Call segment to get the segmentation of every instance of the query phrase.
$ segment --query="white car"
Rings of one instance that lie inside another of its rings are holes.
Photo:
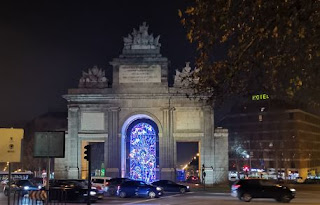
[[[102,191],[107,192],[108,190],[108,186],[105,186],[109,183],[107,182],[112,178],[110,177],[91,177],[92,186],[99,190],[104,190]]]

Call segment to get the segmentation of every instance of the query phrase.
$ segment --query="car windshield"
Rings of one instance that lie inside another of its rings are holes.
[[[34,184],[33,184],[28,180],[19,180],[21,181],[17,181],[16,185],[19,186],[34,186]]]
[[[138,183],[139,186],[146,186],[148,184],[144,183],[146,182],[140,181]]]
[[[92,179],[93,184],[94,183],[98,183],[103,184],[104,182],[104,180],[102,179]]]
[[[58,182],[58,184],[66,187],[72,188],[74,187],[87,188],[88,186],[87,182],[84,180],[82,181],[62,181]]]
[[[175,184],[175,182],[171,181],[167,181],[167,184]]]

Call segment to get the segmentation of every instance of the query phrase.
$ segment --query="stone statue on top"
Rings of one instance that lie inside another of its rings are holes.
[[[194,78],[194,73],[198,71],[197,70],[191,71],[190,62],[186,62],[186,66],[183,68],[181,72],[177,70],[174,78],[174,87],[181,87],[188,88],[191,84],[192,83],[196,83],[198,82],[197,78]]]
[[[139,30],[133,29],[133,32],[126,37],[123,38],[124,44],[124,49],[153,49],[160,48],[161,44],[159,43],[160,35],[155,38],[154,39],[153,34],[151,34],[149,35],[148,31],[148,27],[145,21],[143,23],[139,28]]]
[[[89,67],[88,72],[82,72],[82,76],[79,81],[79,88],[104,88],[108,87],[108,80],[105,76],[105,71],[104,71],[96,66],[94,66],[94,67],[90,69]]]

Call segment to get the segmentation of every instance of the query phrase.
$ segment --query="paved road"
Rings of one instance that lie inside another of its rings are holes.
[[[123,199],[116,197],[107,197],[102,200],[100,200],[94,205],[115,204],[123,204],[127,205],[134,204],[146,204],[169,205],[205,205],[209,204],[220,205],[247,205],[245,204],[254,205],[270,205],[281,204],[272,199],[254,199],[249,203],[247,203],[240,201],[236,198],[231,197],[229,193],[216,193],[204,192],[200,191],[198,192],[192,192],[181,195],[182,194],[167,194],[160,198],[153,199],[133,198],[127,198]],[[320,205],[320,185],[315,187],[307,188],[308,189],[301,188],[297,188],[297,194],[296,198],[292,200],[290,204],[299,205]],[[0,205],[7,205],[6,197],[0,192]],[[67,204],[70,205],[76,205],[74,204]]]
[[[129,199],[109,198],[99,202],[98,204],[147,204],[170,205],[204,205],[208,204],[223,205],[243,205],[247,203],[241,201],[236,198],[231,197],[230,194],[224,194],[197,192],[192,192],[184,195],[178,194],[166,196],[156,199]],[[314,191],[300,192],[295,199],[292,200],[290,204],[301,205],[309,205],[307,204],[320,205],[320,190],[318,191]],[[257,205],[280,204],[272,199],[254,199],[248,204],[253,205]]]

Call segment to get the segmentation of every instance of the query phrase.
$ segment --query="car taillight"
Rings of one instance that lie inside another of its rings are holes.
[[[99,190],[101,190],[103,188],[100,186],[95,187]]]
[[[241,187],[241,185],[232,185],[232,189],[237,189]]]
[[[107,182],[106,181],[105,186],[108,186],[109,184],[109,182]]]

